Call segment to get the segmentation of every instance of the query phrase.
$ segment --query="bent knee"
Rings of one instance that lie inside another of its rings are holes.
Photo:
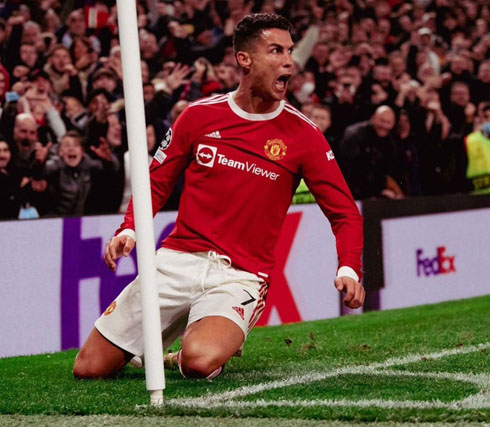
[[[113,344],[105,338],[94,328],[85,343],[76,357],[73,369],[74,377],[80,379],[86,379],[105,378],[111,376],[120,371],[133,356],[133,355],[121,349]]]
[[[122,368],[118,367],[111,367],[106,365],[95,359],[80,357],[80,353],[75,360],[73,368],[73,374],[76,379],[95,379],[106,378],[118,372]]]
[[[186,377],[197,378],[206,378],[226,362],[218,353],[214,352],[210,349],[203,350],[203,349],[191,344],[186,346],[182,350],[181,361],[181,365],[180,367]]]
[[[78,355],[75,361],[73,368],[73,374],[76,379],[89,379],[102,378],[103,376],[101,371],[99,367],[89,359],[82,358]]]
[[[183,373],[186,377],[195,378],[207,378],[221,366],[221,364],[215,360],[212,360],[206,357],[200,357],[186,358],[183,354],[182,358],[181,367]]]

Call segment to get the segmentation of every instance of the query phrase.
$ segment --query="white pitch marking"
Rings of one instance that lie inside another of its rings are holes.
[[[471,409],[485,409],[489,408],[488,401],[482,406],[462,406],[460,402],[443,402],[439,400],[429,401],[403,401],[375,399],[351,400],[342,399],[334,400],[279,400],[271,401],[261,399],[254,401],[239,401],[217,402],[210,405],[198,404],[200,405],[193,404],[193,408],[218,408],[250,409],[266,407],[357,407],[361,408],[376,407],[387,409],[448,409],[452,410]],[[170,404],[174,405],[174,401]],[[185,406],[181,404],[177,406]]]
[[[486,375],[439,373],[424,373],[388,370],[386,368],[418,362],[424,359],[438,359],[455,355],[460,355],[490,349],[490,342],[477,345],[419,355],[411,355],[403,357],[389,359],[383,362],[342,368],[324,372],[318,372],[250,386],[246,386],[230,391],[197,398],[181,399],[173,399],[166,401],[168,405],[184,407],[204,408],[217,407],[294,406],[346,406],[396,408],[421,408],[473,409],[490,408],[490,376]],[[413,376],[445,379],[472,383],[478,386],[481,390],[476,394],[459,401],[445,403],[437,400],[428,402],[418,401],[397,401],[376,399],[372,400],[358,400],[354,401],[342,400],[285,401],[266,401],[262,399],[252,402],[233,402],[232,399],[258,393],[263,391],[319,381],[332,377],[347,374],[363,374],[397,376]]]

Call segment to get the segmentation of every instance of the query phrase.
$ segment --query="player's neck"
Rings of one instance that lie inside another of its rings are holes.
[[[233,98],[235,102],[240,108],[248,113],[255,114],[265,114],[270,113],[276,110],[280,106],[280,101],[272,100],[266,100],[260,96],[253,93],[253,89],[242,84],[241,83],[237,90],[233,95]]]

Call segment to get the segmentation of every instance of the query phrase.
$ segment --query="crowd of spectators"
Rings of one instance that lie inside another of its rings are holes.
[[[477,170],[478,182],[468,172],[468,157],[465,147],[465,137],[490,127],[490,4],[485,0],[175,0],[138,0],[137,7],[149,160],[166,132],[190,101],[214,94],[230,92],[238,86],[239,74],[232,48],[232,31],[241,18],[249,12],[275,12],[284,15],[293,23],[295,73],[288,85],[288,101],[318,125],[330,144],[356,199],[383,197],[395,198],[470,192],[484,182],[485,166]],[[7,0],[0,3],[0,218],[30,218],[58,215],[78,215],[123,212],[130,194],[121,61],[115,0]],[[166,207],[174,210],[178,204],[178,187]]]

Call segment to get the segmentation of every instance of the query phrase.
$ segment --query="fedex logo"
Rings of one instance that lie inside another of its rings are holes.
[[[417,249],[416,254],[417,276],[419,277],[422,275],[427,277],[427,276],[452,273],[456,272],[455,263],[455,256],[450,256],[445,254],[446,248],[445,246],[439,246],[436,250],[436,257],[425,257],[423,254],[423,249]]]

